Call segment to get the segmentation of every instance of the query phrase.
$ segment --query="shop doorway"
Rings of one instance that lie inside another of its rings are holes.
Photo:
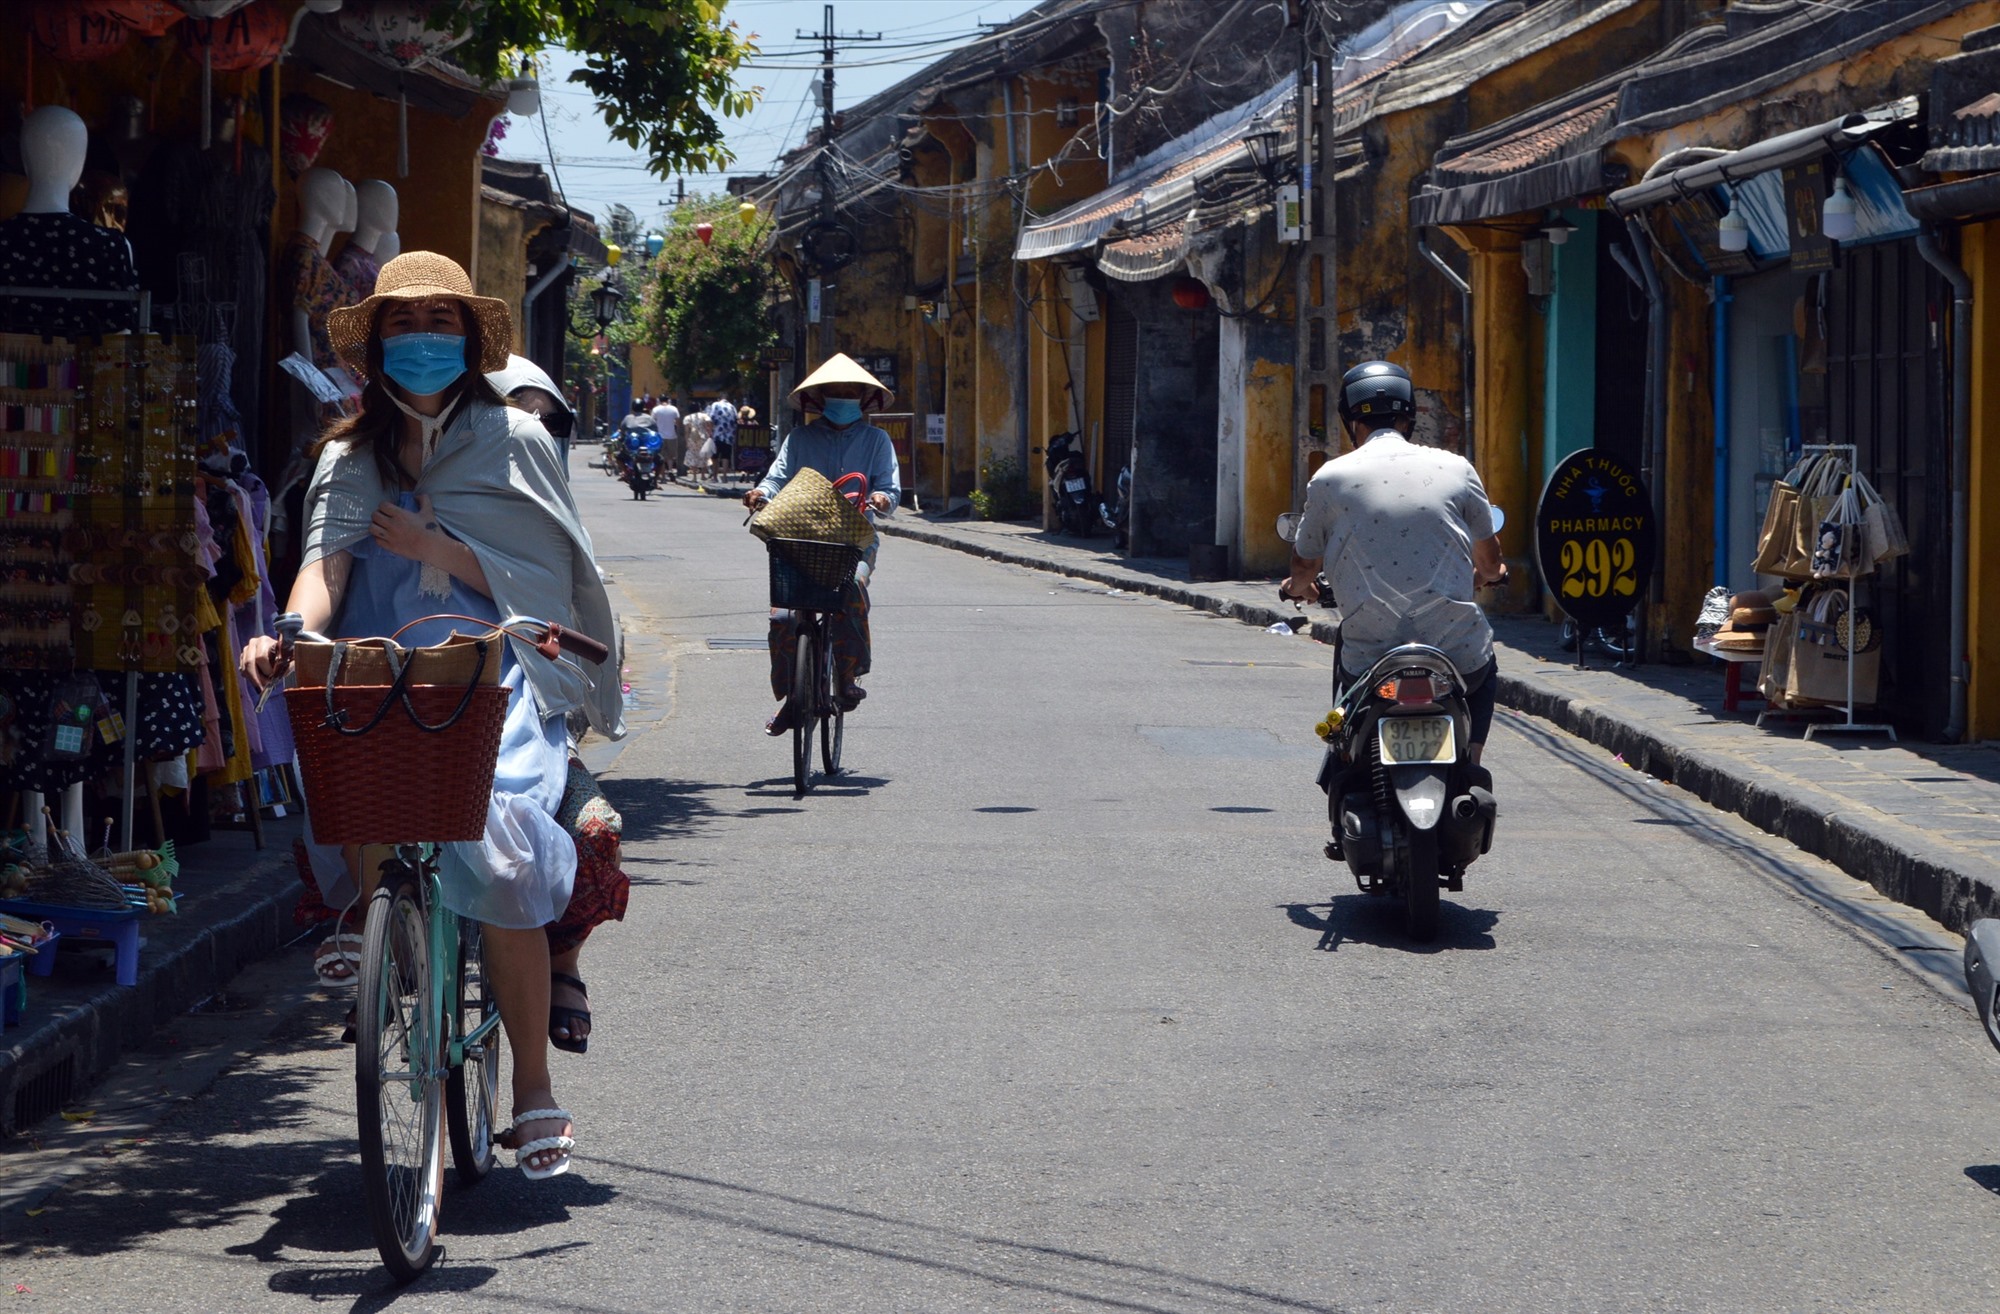
[[[1117,474],[1129,458],[1133,441],[1136,410],[1139,325],[1128,297],[1113,290],[1107,298],[1105,353],[1105,394],[1103,404],[1103,443],[1098,487],[1114,490]]]
[[[1840,267],[1828,276],[1825,301],[1828,442],[1856,444],[1858,466],[1902,516],[1912,553],[1879,570],[1863,587],[1884,631],[1882,706],[1900,731],[1930,740],[1939,737],[1949,714],[1950,652],[1938,639],[1950,610],[1949,437],[1950,384],[1940,315],[1947,303],[1940,277],[1924,261],[1910,240],[1842,250]]]

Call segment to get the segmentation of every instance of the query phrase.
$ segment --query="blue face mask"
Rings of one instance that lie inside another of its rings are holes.
[[[826,398],[822,407],[822,413],[827,422],[838,427],[844,427],[862,419],[862,409],[860,401],[849,398]]]
[[[384,373],[408,393],[418,397],[440,393],[465,373],[464,336],[432,333],[408,333],[382,339]]]

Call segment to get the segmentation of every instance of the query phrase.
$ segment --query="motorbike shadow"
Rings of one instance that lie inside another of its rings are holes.
[[[1447,897],[1440,903],[1437,938],[1425,943],[1410,939],[1403,931],[1404,912],[1401,901],[1358,893],[1334,896],[1329,903],[1296,903],[1280,905],[1291,924],[1320,934],[1315,950],[1335,952],[1346,943],[1363,944],[1415,953],[1434,953],[1449,950],[1483,950],[1498,946],[1491,932],[1501,916],[1497,910],[1464,907]]]

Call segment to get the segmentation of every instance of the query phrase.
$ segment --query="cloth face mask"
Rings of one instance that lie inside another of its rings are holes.
[[[441,392],[465,373],[464,336],[432,333],[408,333],[382,339],[384,372],[412,396],[428,396]]]
[[[851,398],[827,398],[823,404],[822,414],[829,423],[839,427],[850,425],[862,418],[862,409],[859,401]]]

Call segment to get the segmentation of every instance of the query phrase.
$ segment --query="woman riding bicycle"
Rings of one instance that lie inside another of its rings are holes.
[[[894,398],[889,389],[846,354],[834,354],[793,391],[792,397],[803,409],[818,412],[820,418],[791,430],[764,478],[743,497],[745,506],[757,510],[803,468],[812,468],[834,483],[854,473],[864,477],[870,490],[864,510],[870,517],[893,510],[900,498],[898,462],[889,434],[864,420],[864,415],[884,409]],[[867,586],[877,550],[871,546],[857,572],[849,603],[834,625],[834,647],[839,703],[850,712],[867,695],[856,681],[871,669]],[[791,730],[789,697],[798,624],[792,611],[773,608],[770,621],[771,685],[781,707],[765,724],[765,733],[776,737]]]
[[[576,628],[618,649],[615,621],[554,448],[533,416],[507,406],[483,374],[506,366],[512,331],[506,303],[474,294],[463,268],[439,254],[411,251],[382,266],[374,296],[329,315],[330,337],[343,362],[367,380],[358,414],[335,424],[322,439],[307,497],[305,550],[289,604],[310,631],[351,638],[392,634],[413,619],[449,612],[489,621],[522,614]],[[450,910],[481,924],[490,974],[512,1052],[515,1125],[503,1138],[530,1177],[552,1176],[568,1169],[573,1127],[554,1099],[546,1052],[553,1032],[551,934],[571,903],[577,869],[576,844],[555,819],[568,775],[567,713],[580,709],[595,729],[615,739],[623,734],[620,687],[613,670],[594,680],[515,639],[503,647],[502,681],[510,696],[484,840],[444,845],[439,868]],[[277,641],[261,636],[248,641],[240,659],[245,672],[260,688],[278,675]],[[434,620],[402,636],[405,645],[435,644],[449,636],[454,623]],[[366,885],[358,848],[339,853],[350,881]]]

